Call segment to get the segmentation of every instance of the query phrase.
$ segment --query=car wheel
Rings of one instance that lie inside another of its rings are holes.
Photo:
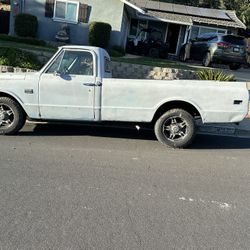
[[[230,70],[237,70],[242,66],[239,64],[230,64],[229,66]]]
[[[157,121],[155,125],[155,134],[159,142],[169,147],[176,148],[184,148],[191,144],[196,134],[196,125],[194,119],[191,114],[184,110],[180,109],[172,109],[161,116]]]
[[[203,59],[202,62],[203,66],[208,67],[211,63],[211,54],[208,52],[206,52],[204,56],[203,55]]]
[[[157,48],[150,48],[148,52],[148,56],[154,58],[159,58],[160,54],[159,49]]]
[[[167,59],[168,57],[168,52],[166,51],[162,51],[159,53],[159,57],[162,59]]]
[[[16,102],[10,98],[6,97],[0,97],[0,134],[3,135],[11,135],[15,134],[24,126],[26,119],[25,115],[21,106]]]

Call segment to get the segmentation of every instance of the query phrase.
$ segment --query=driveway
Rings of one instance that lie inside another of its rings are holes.
[[[238,71],[224,70],[225,72],[230,74],[234,74],[237,80],[240,81],[245,81],[250,82],[250,68],[246,69],[240,68],[242,69],[236,70]]]

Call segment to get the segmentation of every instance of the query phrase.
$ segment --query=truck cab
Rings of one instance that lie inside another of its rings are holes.
[[[39,87],[39,99],[40,117],[43,119],[53,119],[76,120],[86,120],[90,121],[99,120],[100,97],[103,78],[111,78],[112,76],[110,68],[110,58],[107,52],[101,48],[91,47],[68,46],[66,47],[61,47],[58,52],[40,72]]]

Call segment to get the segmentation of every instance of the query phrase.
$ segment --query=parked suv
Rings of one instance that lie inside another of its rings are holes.
[[[208,34],[203,34],[198,37],[187,44],[183,45],[180,51],[180,60],[185,61],[188,59],[192,59],[201,60],[203,65],[207,67],[214,62],[228,64],[231,70],[235,70],[239,69],[241,65],[246,63],[246,46],[244,37],[232,35],[226,35],[214,33],[206,33]]]

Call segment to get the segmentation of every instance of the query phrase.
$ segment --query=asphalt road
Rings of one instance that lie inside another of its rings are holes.
[[[208,249],[232,250],[250,249],[250,139],[208,136],[198,136],[193,146],[185,150],[174,150],[166,148],[158,143],[151,132],[131,130],[50,125],[36,126],[26,126],[19,136],[7,137],[0,137],[0,250],[55,250],[76,250],[80,249],[93,250],[129,250]]]

